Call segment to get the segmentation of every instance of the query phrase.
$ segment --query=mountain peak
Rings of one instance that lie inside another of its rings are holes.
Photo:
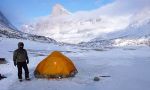
[[[56,4],[53,6],[52,13],[51,15],[54,16],[69,15],[72,14],[67,10],[60,4]]]

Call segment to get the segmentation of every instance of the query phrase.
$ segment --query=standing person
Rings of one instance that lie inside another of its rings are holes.
[[[29,63],[29,60],[28,55],[26,49],[24,49],[24,43],[23,42],[19,42],[18,45],[18,49],[15,50],[13,56],[14,66],[18,65],[17,66],[18,70],[18,77],[19,81],[22,81],[22,67],[24,69],[25,73],[25,78],[26,80],[30,80],[29,76],[29,72],[27,64]]]

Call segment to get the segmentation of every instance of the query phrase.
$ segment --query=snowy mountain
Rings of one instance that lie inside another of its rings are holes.
[[[22,35],[24,33],[22,33],[15,28],[7,19],[0,11],[0,37],[4,37],[15,38],[23,38]]]
[[[50,38],[42,36],[29,34],[25,33],[22,32],[16,29],[7,19],[0,11],[0,37],[5,38],[9,38],[22,39],[26,39],[34,41],[45,42],[49,42],[56,43],[56,41]]]
[[[109,16],[107,15],[102,15],[99,10],[99,9],[92,11],[85,12],[87,11],[78,12],[70,14],[69,13],[64,7],[58,4],[53,7],[52,14],[48,16],[43,17],[39,19],[35,22],[29,23],[22,26],[23,31],[27,33],[31,33],[33,34],[46,36],[54,39],[58,41],[63,42],[75,44],[80,43],[81,47],[86,41],[85,45],[93,46],[106,45],[106,44],[111,45],[119,45],[118,41],[119,39],[124,37],[121,42],[125,42],[127,40],[131,40],[135,42],[139,39],[143,38],[144,36],[144,42],[148,40],[150,40],[146,38],[149,37],[150,31],[150,24],[149,26],[150,20],[150,10],[146,8],[138,11],[134,13],[127,15],[114,16],[116,15]],[[141,39],[140,42],[141,44]]]
[[[16,29],[7,19],[2,13],[0,10],[0,27],[3,28],[7,28]]]
[[[125,29],[109,33],[101,35],[98,37],[88,42],[83,42],[79,44],[82,46],[90,46],[95,47],[108,46],[112,45],[110,46],[117,46],[134,45],[138,45],[145,44],[150,46],[150,11],[148,10],[144,10],[144,11],[136,13],[135,15],[131,16],[132,20],[129,25]]]
[[[111,17],[103,16],[99,13],[98,9],[97,11],[98,12],[94,11],[87,12],[85,11],[73,13],[68,12],[63,6],[58,4],[54,6],[52,12],[49,16],[45,16],[41,18],[34,22],[25,24],[22,26],[22,30],[27,33],[31,33],[33,34],[46,36],[54,39],[61,42],[72,43],[76,44],[84,41],[85,42],[95,38],[101,33],[106,33],[111,32],[115,30],[119,30],[125,28],[128,24],[128,16],[124,17],[121,16],[117,17],[114,16],[113,18]],[[122,21],[122,23],[119,22]]]

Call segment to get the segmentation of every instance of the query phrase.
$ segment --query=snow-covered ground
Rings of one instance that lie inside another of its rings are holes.
[[[32,80],[28,82],[28,81],[19,82],[17,78],[17,69],[13,64],[12,58],[13,52],[17,47],[17,43],[23,40],[7,39],[1,39],[0,37],[0,57],[7,58],[5,59],[9,62],[6,64],[0,64],[0,72],[3,76],[4,75],[8,77],[5,79],[0,80],[0,90],[149,90],[150,88],[150,69],[149,71],[150,65],[150,47],[146,46],[118,47],[113,48],[95,49],[84,48],[69,46],[61,46],[48,43],[41,43],[30,41],[22,41],[25,43],[25,47],[28,51],[30,62],[29,64],[30,76]],[[75,65],[78,70],[78,74],[75,77],[71,78],[67,78],[59,80],[58,80],[36,79],[33,74],[34,71],[38,63],[49,54],[54,50],[58,50],[65,54],[67,56],[73,61]],[[95,76],[99,77],[100,76],[110,76],[108,77],[100,77],[100,81],[96,82],[92,80]]]

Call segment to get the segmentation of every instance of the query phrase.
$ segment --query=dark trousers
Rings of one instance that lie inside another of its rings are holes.
[[[22,79],[22,67],[24,69],[25,73],[25,78],[29,78],[29,71],[27,65],[27,63],[25,62],[19,62],[17,63],[18,71],[18,79]]]

